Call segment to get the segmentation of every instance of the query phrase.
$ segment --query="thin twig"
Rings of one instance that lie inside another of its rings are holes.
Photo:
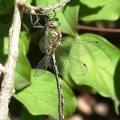
[[[53,10],[60,7],[64,7],[70,0],[63,0],[60,2],[56,4],[47,6],[33,6],[23,0],[19,0],[18,3],[18,4],[27,8],[31,10],[40,10],[46,12],[50,10]]]
[[[1,86],[0,99],[0,120],[6,120],[8,115],[8,105],[10,101],[10,99],[14,92],[15,92],[14,87],[14,73],[16,65],[18,54],[18,46],[19,36],[21,25],[21,20],[23,12],[23,7],[21,7],[16,4],[15,7],[14,14],[13,18],[12,25],[9,31],[9,50],[8,57],[6,65],[6,70],[7,70],[5,74],[4,75],[3,81]],[[18,0],[16,0],[17,3]]]
[[[89,30],[96,31],[109,32],[111,32],[120,33],[120,29],[108,28],[103,28],[93,27],[89,26],[79,25],[78,28],[79,29]]]

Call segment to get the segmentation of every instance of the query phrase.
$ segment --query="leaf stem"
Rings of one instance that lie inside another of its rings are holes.
[[[106,28],[98,27],[100,28],[96,27],[86,26],[82,25],[78,25],[78,27],[76,28],[81,29],[87,30],[98,31],[107,32],[111,32],[120,33],[120,29]]]

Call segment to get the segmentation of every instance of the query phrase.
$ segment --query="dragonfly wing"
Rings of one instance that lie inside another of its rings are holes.
[[[80,51],[79,51],[81,56],[84,55],[92,53],[100,49],[100,43],[97,41],[82,41],[84,40],[80,41]]]
[[[87,67],[84,63],[79,60],[75,58],[70,56],[69,54],[64,51],[60,52],[62,53],[57,53],[56,55],[56,59],[59,73],[62,75],[68,75],[76,77],[74,76],[78,77],[77,76],[85,75],[87,71]]]
[[[64,39],[63,37],[59,47],[57,49],[58,52],[60,52],[60,54],[65,53],[62,55],[66,54],[64,55],[69,54],[70,54],[70,50],[71,50],[73,44],[75,43],[73,38],[68,37],[64,37]]]
[[[46,72],[47,69],[49,64],[50,58],[48,58],[47,54],[38,64],[35,70],[34,77],[38,77],[42,75]]]
[[[46,53],[47,44],[46,40],[46,36],[44,36],[40,39],[39,44],[39,46],[40,50],[44,53]]]
[[[45,36],[42,37],[39,43],[39,47],[40,49],[43,53],[47,53],[49,51],[47,51],[51,44],[54,39],[55,39],[51,32],[47,31],[45,35]]]
[[[84,41],[82,40],[69,37],[65,37],[64,39],[63,37],[60,47],[57,49],[64,49],[62,50],[66,51],[66,53],[70,54],[72,51],[74,55],[74,53],[78,53],[78,55],[82,56],[88,54],[89,54],[98,50],[99,50],[100,46],[100,43],[96,41]]]
[[[100,43],[96,41],[82,41],[79,39],[75,39],[67,37],[65,38],[63,38],[61,43],[59,47],[56,50],[56,58],[58,69],[60,74],[65,75],[69,75],[74,76],[85,75],[87,71],[87,66],[82,62],[78,59],[77,60],[74,56],[78,57],[84,55],[97,51],[100,47]]]
[[[75,58],[71,57],[69,57],[68,60],[70,64],[70,66],[69,71],[71,76],[78,76],[85,75],[87,71],[87,67],[86,64]]]

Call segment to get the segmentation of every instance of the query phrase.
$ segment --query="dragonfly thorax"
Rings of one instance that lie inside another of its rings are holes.
[[[50,52],[48,53],[50,53],[56,49],[60,44],[61,40],[61,35],[57,29],[48,29],[50,30],[46,31],[46,33],[49,37],[48,38],[49,41],[47,42],[49,43],[47,47],[46,48],[48,49],[46,50]]]

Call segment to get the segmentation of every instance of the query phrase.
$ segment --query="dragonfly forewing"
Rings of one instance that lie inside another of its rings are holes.
[[[79,50],[81,56],[88,54],[90,54],[94,52],[95,52],[100,49],[100,43],[97,41],[84,41],[82,40],[80,44],[80,50],[79,48],[80,52]]]
[[[98,50],[99,50],[100,46],[100,43],[96,41],[82,41],[79,39],[75,39],[67,37],[63,38],[61,43],[59,47],[56,50],[56,58],[58,69],[60,74],[63,75],[78,76],[85,75],[87,71],[87,67],[84,63],[79,60],[79,56],[83,56],[84,55],[89,54]],[[75,56],[76,54],[76,58]],[[78,60],[77,58],[78,56]]]
[[[46,53],[46,50],[48,46],[48,43],[46,39],[46,36],[44,36],[40,39],[39,43],[39,47],[41,51],[41,52]]]
[[[76,39],[69,37],[65,37],[64,39],[63,37],[60,47],[62,47],[58,49],[64,49],[64,51],[67,51],[65,52],[70,54],[70,52],[78,53],[79,56],[84,56],[82,55],[90,54],[94,52],[95,52],[100,49],[100,43],[96,41],[91,41],[93,40],[89,41],[86,41],[78,39]]]

